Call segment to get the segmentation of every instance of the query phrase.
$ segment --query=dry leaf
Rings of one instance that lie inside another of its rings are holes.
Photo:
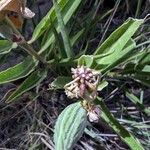
[[[0,21],[1,21],[5,18],[6,14],[9,18],[17,28],[21,28],[23,23],[23,18],[30,18],[34,17],[35,14],[29,9],[26,6],[25,8],[26,4],[26,0],[1,0],[0,3]]]
[[[7,11],[11,11],[19,13],[21,13],[20,7],[21,9],[22,5],[22,0],[1,0],[0,3],[0,11],[7,10]]]

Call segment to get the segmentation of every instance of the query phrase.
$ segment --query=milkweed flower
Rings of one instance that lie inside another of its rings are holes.
[[[98,105],[94,105],[96,104],[90,102],[86,100],[83,100],[81,104],[82,104],[82,106],[87,112],[87,116],[90,122],[92,122],[96,123],[100,120],[99,119],[101,113],[101,109]]]
[[[89,119],[90,122],[95,122],[96,124],[99,120],[99,117],[101,112],[100,108],[97,106],[94,105],[92,106],[91,107],[88,111],[87,115]]]
[[[78,66],[77,68],[73,68],[71,69],[73,81],[72,81],[64,86],[65,92],[68,97],[73,98],[78,98],[80,97],[87,100],[91,100],[90,101],[95,99],[97,95],[97,89],[100,78],[100,73],[92,69],[88,68],[84,66]]]

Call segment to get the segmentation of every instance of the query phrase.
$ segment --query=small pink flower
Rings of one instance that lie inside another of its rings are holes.
[[[79,66],[76,68],[71,68],[72,75],[73,81],[65,85],[65,91],[68,97],[72,98],[76,97],[82,97],[83,99],[90,100],[94,100],[96,98],[97,94],[97,88],[99,81],[100,77],[100,73],[96,71],[91,69],[84,66]],[[76,87],[76,88],[74,87],[75,85]],[[72,88],[73,87],[75,88]]]

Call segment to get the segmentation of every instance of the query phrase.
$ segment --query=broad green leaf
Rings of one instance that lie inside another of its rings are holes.
[[[125,46],[123,50],[119,51],[112,51],[114,52],[108,55],[105,55],[105,57],[99,58],[96,59],[97,64],[102,64],[107,65],[111,64],[117,60],[118,60],[127,53],[134,48],[135,48],[136,45],[134,41],[133,40],[129,40],[129,41]]]
[[[34,61],[31,57],[27,57],[24,61],[14,66],[9,68],[6,70],[0,72],[0,84],[2,84],[17,80],[21,78],[25,77],[31,73],[35,68],[36,64],[37,66],[37,61]]]
[[[61,76],[59,77],[57,77],[49,86],[51,90],[51,88],[58,89],[64,89],[64,87],[67,83],[71,82],[72,78],[71,77]]]
[[[112,52],[117,51],[115,52],[120,52],[131,38],[137,30],[141,24],[142,24],[144,20],[140,19],[137,19],[129,18],[126,22],[113,32],[103,43],[100,47],[98,47],[94,54],[96,55],[104,53]]]
[[[103,118],[108,125],[118,134],[121,138],[131,149],[132,150],[144,150],[144,149],[138,140],[139,139],[137,139],[127,130],[116,120],[107,107],[101,98],[100,99],[98,96],[97,101],[101,108],[101,118]]]
[[[67,2],[63,10],[61,11],[64,23],[66,25],[76,10],[82,1],[83,0],[71,0],[67,1]],[[54,40],[55,39],[53,34],[52,30],[49,32],[48,33],[49,36],[48,36],[46,41],[44,41],[44,44],[43,44],[39,53],[41,53],[49,47]],[[55,19],[55,23],[54,23],[58,33],[60,32],[60,27],[59,29],[58,24]],[[50,24],[48,24],[48,27],[50,27]],[[49,19],[49,16],[48,17]]]
[[[127,97],[135,104],[144,112],[149,116],[150,116],[150,109],[146,108],[139,99],[138,97],[137,97],[133,94],[127,91],[126,94]]]
[[[120,52],[114,51],[113,53],[109,53],[109,52],[105,54],[102,54],[94,56],[94,62],[93,60],[94,64],[93,62],[92,67],[93,68],[102,72],[102,73],[106,73],[105,72],[112,69],[118,65],[128,60],[134,53],[132,52],[133,48],[137,47],[136,46],[135,42],[133,40],[129,40],[127,44],[125,46]]]
[[[136,45],[135,43],[131,38],[136,31],[143,22],[143,20],[134,19],[130,18],[121,26],[111,34],[97,50],[96,49],[95,56],[95,60],[97,64],[94,68],[103,71],[103,73],[112,69],[121,63],[126,61],[127,60],[132,56],[133,56],[132,50],[136,47]],[[101,57],[101,55],[103,55],[106,57]],[[98,58],[99,56],[100,54],[100,58]]]
[[[108,65],[107,66],[106,68],[104,68],[103,72],[105,72],[111,69],[112,69],[118,65],[128,60],[130,57],[132,53],[132,51],[136,46],[135,42],[131,40],[129,40],[129,41],[123,50],[119,52],[116,52],[116,51],[108,56],[105,57],[100,60],[99,60],[98,64]]]
[[[11,50],[12,49],[17,47],[17,44],[15,43],[13,43],[7,40],[0,40],[0,55],[3,54],[9,53]]]
[[[46,77],[47,75],[47,71],[43,70],[45,71],[36,71],[31,74],[16,90],[8,97],[6,101],[7,103],[11,102],[15,100],[24,93],[35,87],[41,83]]]

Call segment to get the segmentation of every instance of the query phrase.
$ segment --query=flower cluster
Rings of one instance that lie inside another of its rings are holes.
[[[72,73],[73,82],[72,80],[70,83],[66,84],[64,88],[65,88],[66,95],[71,98],[77,98],[82,97],[83,99],[90,100],[90,101],[95,99],[97,95],[97,87],[99,82],[100,76],[99,72],[96,71],[91,69],[84,66],[78,66],[77,68],[73,68],[71,69]]]

